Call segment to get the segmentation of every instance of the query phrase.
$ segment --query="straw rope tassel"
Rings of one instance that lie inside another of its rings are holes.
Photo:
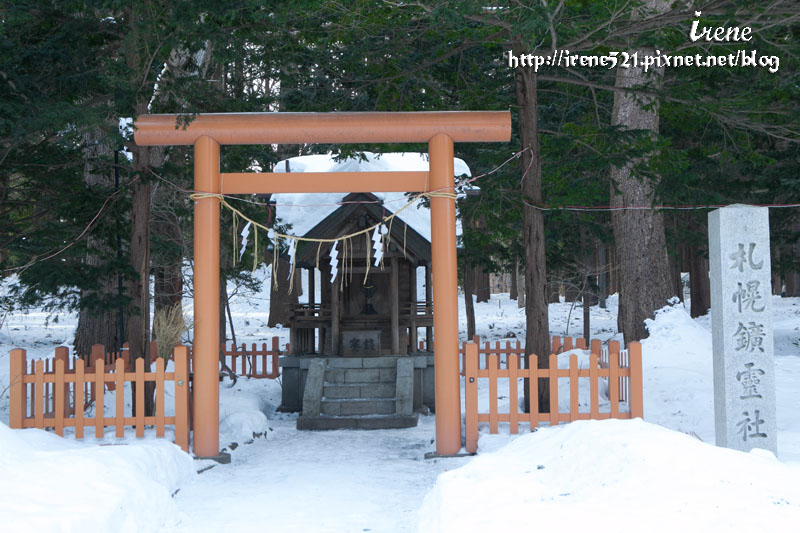
[[[228,203],[224,195],[215,193],[193,193],[188,197],[193,201],[208,198],[218,198],[221,206],[231,211],[234,218],[234,232],[240,218],[252,224],[254,228],[254,257],[253,272],[257,270],[258,260],[258,229],[262,229],[268,233],[267,239],[273,243],[273,285],[277,291],[277,279],[274,274],[277,267],[279,248],[279,239],[283,238],[295,241],[314,242],[319,243],[316,260],[317,268],[319,268],[319,259],[322,243],[334,243],[332,251],[336,250],[336,243],[342,240],[342,264],[346,264],[347,256],[348,240],[363,234],[369,238],[369,233],[378,229],[382,235],[382,247],[388,246],[389,238],[394,220],[398,215],[424,197],[432,198],[437,197],[456,199],[457,195],[453,192],[441,191],[433,191],[416,195],[406,204],[388,217],[383,217],[380,222],[356,232],[331,239],[312,238],[300,237],[281,233],[252,219]],[[353,246],[350,242],[350,281],[352,281]],[[407,224],[405,225],[403,239],[403,253],[406,258],[406,242]],[[385,225],[388,221],[388,230],[385,234],[381,225]],[[380,265],[383,269],[385,255],[381,255]],[[345,276],[342,276],[341,287],[342,291],[345,283]],[[234,238],[234,258],[236,249]],[[369,261],[367,261],[367,274],[369,267]],[[294,271],[294,265],[292,265],[292,274]],[[369,249],[367,255],[369,259]],[[290,292],[292,286],[290,282]]]

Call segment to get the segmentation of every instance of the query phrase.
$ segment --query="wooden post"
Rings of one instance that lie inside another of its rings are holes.
[[[268,377],[274,379],[278,377],[279,373],[279,339],[276,337],[272,337],[272,348],[271,365],[270,370],[267,370],[266,360],[264,366],[265,370],[268,374]]]
[[[34,374],[35,382],[35,387],[33,392],[34,396],[34,413],[35,427],[42,429],[44,428],[44,402],[45,398],[44,389],[44,367],[42,359],[35,361],[35,370]]]
[[[155,389],[156,396],[155,400],[156,404],[156,437],[164,437],[165,429],[165,403],[164,376],[165,372],[164,359],[156,356],[155,384],[156,382]]]
[[[392,354],[396,355],[400,353],[399,330],[399,289],[398,260],[396,256],[390,257],[391,279],[391,302],[390,304],[391,308]]]
[[[55,347],[55,362],[63,361],[65,374],[69,372],[69,349],[64,346]],[[63,416],[70,416],[71,412],[70,405],[70,388],[68,383],[64,381],[63,394]]]
[[[64,420],[66,407],[65,404],[65,366],[66,360],[63,358],[56,358],[55,363],[54,404],[55,432],[58,436],[63,436]]]
[[[123,358],[119,357],[115,362],[116,396],[115,424],[116,428],[115,437],[120,438],[124,437],[124,429],[125,409],[124,396],[125,372],[127,368],[127,365]]]
[[[599,366],[599,352],[592,351],[590,355],[590,370],[589,374],[590,380],[590,419],[597,419],[599,412],[599,374],[598,370]],[[595,344],[593,340],[591,344]]]
[[[185,346],[177,346],[174,351],[175,367],[175,443],[181,447],[184,451],[188,452],[189,448],[189,407],[188,356],[188,348]]]
[[[629,345],[629,368],[630,374],[629,389],[629,402],[631,418],[643,418],[643,387],[642,364],[642,358],[641,343],[633,341]]]
[[[196,198],[194,205],[194,344],[193,356],[194,388],[194,454],[199,457],[214,457],[219,455],[219,355],[220,337],[219,322],[220,294],[219,197]],[[214,139],[203,135],[195,143],[195,158],[194,162],[195,190],[203,193],[220,194],[219,160],[220,146]],[[139,424],[137,419],[137,433]]]
[[[610,341],[608,350],[609,356],[609,388],[610,418],[618,418],[619,412],[619,372],[618,374],[619,363],[620,343],[617,341]]]
[[[578,419],[579,409],[578,394],[579,396],[579,372],[577,360],[577,355],[571,354],[569,360],[569,369],[570,391],[570,416],[569,420],[573,421]]]
[[[477,382],[478,376],[478,345],[474,343],[465,343],[465,369],[466,383],[465,387],[466,417],[466,449],[468,453],[475,453],[477,450],[478,434],[478,386]]]
[[[144,408],[144,395],[140,394],[137,394],[135,400],[135,407],[136,413],[135,417],[136,433],[136,438],[142,438],[144,434],[145,413]],[[136,384],[137,390],[144,390],[145,385],[144,368],[144,358],[135,358],[135,374],[134,378]]]
[[[410,270],[409,286],[410,290],[409,298],[410,304],[410,314],[412,315],[410,319],[409,344],[409,351],[416,354],[417,348],[417,329],[415,316],[417,312],[417,284],[416,265],[412,262]]]
[[[308,268],[308,300],[309,308],[312,309],[315,304],[315,267]]]
[[[75,438],[82,439],[84,435],[84,420],[85,398],[85,391],[84,376],[85,364],[83,358],[77,358],[75,365],[75,392],[74,396],[75,408]]]
[[[529,415],[530,425],[530,431],[534,431],[538,425],[539,419],[538,394],[539,374],[538,366],[535,364],[529,364],[527,370],[529,376],[528,383],[528,389],[530,401]],[[536,361],[535,354],[530,354],[529,361]],[[543,372],[547,372],[547,370],[543,370]]]
[[[308,294],[309,316],[313,316],[315,312],[314,307],[316,303],[315,296],[316,289],[315,284],[315,273],[316,269],[313,266],[308,269]],[[322,353],[322,346],[317,350],[314,337],[317,328],[311,329],[311,338],[308,347],[312,353]]]
[[[458,453],[461,447],[461,422],[458,344],[458,308],[454,181],[453,138],[441,133],[433,136],[429,142],[430,172],[430,188],[434,195],[430,200],[434,291],[434,327],[436,331],[436,341],[434,357],[436,399],[436,454],[441,455],[453,455]],[[454,197],[444,196],[449,193]]]
[[[101,351],[101,357],[94,361],[94,381],[96,393],[95,406],[95,438],[100,439],[104,437],[105,418],[104,417],[105,365],[104,353]],[[137,397],[137,401],[141,397],[144,402],[144,395],[140,393]],[[144,391],[144,384],[139,391]],[[142,412],[144,412],[143,404],[142,406]],[[101,349],[104,349],[101,344]]]
[[[425,264],[425,282],[426,314],[430,314],[432,310],[432,285],[431,264],[429,262]],[[426,349],[429,353],[433,351],[433,328],[430,326],[426,326]]]
[[[13,349],[10,354],[10,374],[9,378],[10,384],[9,392],[10,396],[10,410],[9,427],[13,429],[21,429],[23,426],[23,421],[26,416],[27,405],[26,392],[26,387],[24,382],[24,378],[27,368],[26,351],[22,349]]]
[[[489,377],[489,412],[490,434],[498,434],[498,356],[495,354],[487,354],[486,361]]]
[[[509,412],[510,434],[517,434],[519,429],[518,416],[518,398],[517,381],[519,365],[519,355],[507,353],[507,360],[509,391]]]
[[[559,422],[558,382],[558,364],[557,355],[553,354],[550,354],[549,359],[549,367],[548,371],[549,375],[550,405],[550,426],[556,426]]]
[[[339,348],[340,326],[339,320],[340,311],[339,288],[337,281],[341,273],[330,283],[331,291],[331,355],[339,355],[340,351]]]

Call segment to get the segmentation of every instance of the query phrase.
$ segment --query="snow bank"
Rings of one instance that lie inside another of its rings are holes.
[[[219,410],[220,428],[219,446],[223,448],[233,442],[240,444],[256,438],[271,438],[272,429],[267,418],[273,414],[277,406],[274,400],[280,399],[280,385],[276,380],[264,379],[239,378],[234,386],[227,379],[220,388],[220,406]]]
[[[681,431],[695,434],[706,442],[714,443],[713,357],[711,332],[700,323],[709,321],[703,319],[693,320],[682,304],[674,303],[656,312],[654,319],[645,321],[650,336],[642,341],[643,353],[643,372],[644,416],[646,420]]]
[[[770,452],[755,450],[748,454],[706,444],[690,436],[637,420],[580,421],[523,435],[494,453],[482,453],[465,466],[442,474],[426,497],[420,512],[418,531],[425,532],[562,530],[573,531],[795,531],[800,520],[800,464],[781,464]]]
[[[192,459],[175,445],[163,440],[141,440],[129,445],[105,446],[65,439],[41,430],[12,430],[4,424],[0,424],[0,522],[5,531],[116,531],[133,532],[156,529],[177,523],[179,513],[171,495],[196,475]]]

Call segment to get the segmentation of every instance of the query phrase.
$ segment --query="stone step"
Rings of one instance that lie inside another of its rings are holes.
[[[355,383],[390,383],[394,384],[396,380],[396,368],[330,368],[326,370],[325,381],[332,384]]]
[[[346,399],[369,398],[389,398],[395,396],[395,385],[392,383],[371,383],[363,382],[361,383],[325,383],[323,391],[323,399]]]
[[[320,408],[321,415],[340,416],[363,415],[387,415],[394,414],[396,410],[396,400],[393,398],[366,398],[362,399],[323,399]]]
[[[314,417],[302,415],[297,420],[297,430],[325,430],[348,429],[374,430],[379,429],[394,429],[416,427],[418,420],[418,416],[414,414],[410,416],[397,416],[393,415],[383,416],[350,417],[342,416],[314,416]]]

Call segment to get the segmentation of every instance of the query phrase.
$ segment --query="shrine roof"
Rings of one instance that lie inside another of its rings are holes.
[[[411,152],[378,154],[369,152],[362,152],[364,158],[352,157],[337,161],[334,154],[309,155],[295,157],[276,163],[273,173],[290,172],[358,172],[381,171],[427,171],[429,167],[428,154]],[[348,195],[343,193],[309,194],[274,194],[271,199],[275,201],[278,222],[291,225],[289,233],[299,236],[305,235],[320,222],[342,206],[341,202]],[[418,200],[415,204],[399,213],[398,218],[430,242],[430,210]],[[373,195],[382,202],[388,212],[397,212],[410,201],[404,193],[390,193],[374,192]],[[462,159],[454,158],[454,173],[456,177],[471,176],[470,168]],[[461,234],[460,221],[457,220],[457,235]]]

